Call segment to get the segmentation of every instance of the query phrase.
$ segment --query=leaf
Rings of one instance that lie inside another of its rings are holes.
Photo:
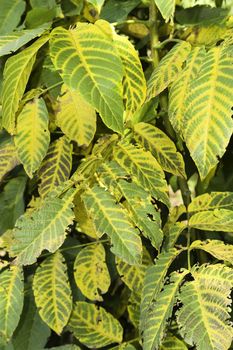
[[[52,31],[51,36],[51,46],[50,44],[51,57],[56,69],[60,71],[65,84],[70,88],[79,92],[88,104],[89,103],[98,111],[106,125],[114,131],[122,133],[123,129],[123,110],[122,89],[123,67],[113,42],[111,29],[107,22],[101,20],[93,24],[88,24],[79,23],[76,29],[68,30],[58,27]],[[69,59],[72,55],[72,60]]]
[[[225,232],[232,231],[233,219],[233,212],[232,210],[222,209],[215,209],[212,211],[205,211],[199,212],[195,214],[190,218],[189,222],[189,226],[195,228],[202,230],[213,231],[221,231]]]
[[[181,233],[187,228],[187,224],[184,222],[176,222],[176,223],[168,225],[169,226],[164,227],[165,238],[163,246],[164,251],[165,250],[169,250],[167,249],[173,248]]]
[[[36,308],[33,295],[30,289],[30,292],[26,294],[25,299],[23,311],[18,326],[15,331],[13,337],[12,341],[15,350],[41,350],[45,345],[50,334],[50,329],[41,319]]]
[[[182,289],[179,297],[183,305],[177,314],[177,318],[181,334],[189,345],[196,345],[198,350],[226,350],[230,347],[232,339],[232,329],[229,322],[229,318],[230,294],[233,283],[233,274],[232,269],[220,264],[215,265],[202,265],[199,269],[195,268],[192,273],[194,280],[185,284]]]
[[[105,252],[104,248],[102,244],[93,244],[82,249],[78,254],[75,260],[74,267],[74,276],[76,283],[78,287],[81,291],[84,296],[91,300],[103,301],[101,294],[105,294],[108,290],[111,283],[111,281],[107,265],[105,259]]]
[[[144,101],[146,97],[146,82],[141,63],[139,57],[138,53],[127,37],[122,36],[115,34],[113,38],[119,55],[122,61],[123,65],[124,72],[123,85],[123,95],[126,101],[126,109],[131,115],[135,112],[140,108]]]
[[[124,2],[124,6],[122,6],[122,1],[113,0],[109,0],[107,1],[106,1],[102,9],[101,14],[101,18],[106,20],[111,23],[112,22],[122,21],[126,20],[129,13],[140,4],[140,0],[125,0]]]
[[[78,345],[72,344],[67,344],[69,345],[64,345],[56,347],[48,348],[45,349],[55,350],[57,349],[60,350],[80,350],[80,347],[76,346]]]
[[[179,76],[172,84],[169,93],[169,108],[168,112],[170,121],[174,129],[182,136],[184,129],[184,125],[186,105],[186,99],[188,95],[191,82],[197,75],[200,69],[203,59],[205,55],[205,51],[203,47],[197,47],[192,49],[187,58],[186,66],[185,67]]]
[[[3,345],[9,341],[19,321],[23,306],[23,300],[24,296],[23,291],[23,273],[21,267],[12,266],[0,272],[0,296],[1,294],[0,303],[0,345]]]
[[[64,259],[61,253],[59,251],[45,259],[37,269],[33,281],[33,289],[36,303],[40,316],[47,325],[59,335],[68,322],[72,309],[72,300],[71,291],[68,279],[67,270]]]
[[[129,319],[136,329],[138,329],[140,320],[140,294],[139,294],[132,292],[128,302],[127,309],[129,315]]]
[[[123,168],[131,175],[133,180],[150,192],[152,196],[169,206],[169,200],[167,194],[167,186],[166,182],[164,178],[164,174],[160,166],[150,152],[148,152],[131,144],[122,143],[118,143],[114,150],[114,158],[120,165]]]
[[[134,125],[134,136],[137,142],[139,142],[145,149],[149,150],[156,159],[161,166],[163,170],[173,174],[179,176],[186,178],[185,169],[183,158],[181,154],[177,152],[175,144],[170,139],[166,134],[159,129],[149,124],[142,122]]]
[[[190,85],[189,94],[186,101],[185,124],[184,137],[192,158],[196,164],[202,180],[206,177],[212,168],[218,163],[218,159],[222,156],[229,141],[233,130],[233,124],[231,116],[232,112],[231,110],[232,104],[230,93],[233,82],[233,71],[232,58],[222,52],[221,47],[216,47],[208,51],[202,64],[198,75]]]
[[[110,237],[112,245],[111,251],[129,264],[139,264],[141,259],[142,246],[138,231],[134,228],[128,219],[125,212],[121,206],[115,202],[115,200],[113,196],[102,188],[101,188],[96,185],[92,188],[87,189],[82,196],[86,209],[88,210],[96,227],[96,232],[100,237],[105,233]]]
[[[49,147],[46,157],[45,157],[39,170],[39,177],[41,181],[39,185],[39,195],[43,198],[51,191],[59,185],[65,182],[69,178],[72,164],[72,146],[69,142],[66,137],[61,137],[52,143]]]
[[[39,167],[48,150],[50,140],[50,136],[48,128],[48,112],[44,101],[41,97],[40,99],[35,99],[27,103],[23,108],[17,119],[17,130],[15,138],[14,136],[15,145],[17,150],[18,156],[23,165],[25,170],[29,177],[33,178],[33,174]]]
[[[105,0],[88,0],[88,4],[89,3],[96,7],[98,11],[99,13],[101,9],[104,4]]]
[[[0,35],[11,32],[12,31],[16,28],[19,23],[26,6],[25,1],[21,0],[0,0],[0,6],[1,10],[0,17]]]
[[[45,30],[45,28],[41,27],[30,30],[23,30],[18,32],[14,32],[7,34],[0,35],[0,56],[11,54],[11,53],[16,51],[23,46],[38,36],[40,36]]]
[[[233,193],[231,192],[213,192],[209,193],[206,193],[202,195],[195,197],[189,205],[188,209],[189,213],[201,212],[202,211],[220,209],[226,209],[233,210]]]
[[[169,52],[160,62],[153,72],[148,82],[147,101],[161,93],[164,89],[168,87],[179,75],[182,69],[183,64],[191,50],[190,44],[184,41],[182,41],[175,45]]]
[[[227,262],[233,265],[233,245],[231,244],[226,244],[222,241],[218,240],[208,240],[204,241],[196,240],[191,244],[190,249],[201,249],[205,251],[213,256],[219,260],[222,260]]]
[[[143,287],[144,275],[145,277],[145,272],[148,266],[152,265],[152,263],[150,255],[146,249],[143,250],[143,255],[142,264],[138,265],[130,265],[126,263],[122,260],[120,258],[116,257],[116,267],[121,279],[127,286],[132,292],[140,294]]]
[[[121,343],[122,339],[123,331],[122,327],[120,324],[110,313],[106,312],[104,308],[91,304],[84,302],[77,302],[74,307],[73,313],[72,313],[69,325],[71,330],[76,338],[82,343],[86,346],[90,348],[98,348],[106,346],[113,343]]]
[[[147,319],[144,330],[143,335],[143,349],[146,350],[157,349],[161,343],[164,336],[168,320],[172,315],[173,307],[176,302],[179,287],[182,282],[184,278],[189,272],[187,269],[179,273],[175,271],[170,274],[169,284],[164,285],[164,289],[157,295],[157,300],[153,301],[150,307],[150,309],[147,315]]]
[[[155,265],[149,266],[146,271],[142,291],[141,307],[140,318],[140,330],[142,331],[146,328],[146,324],[149,310],[151,309],[151,306],[156,299],[159,293],[162,288],[164,283],[165,277],[170,266],[173,261],[179,253],[179,251],[173,248],[168,251],[169,252],[164,252],[159,254],[156,261],[155,260]]]
[[[166,2],[165,2],[162,0],[154,0],[155,4],[158,8],[166,22],[173,19],[174,14],[175,10],[175,6],[176,2],[175,0],[166,0]]]
[[[2,124],[5,129],[11,134],[15,134],[15,119],[16,113],[19,107],[19,104],[24,92],[36,58],[37,51],[48,41],[48,37],[46,36],[40,38],[29,47],[25,49],[16,55],[13,56],[8,59],[4,68],[4,77],[2,95]]]
[[[59,98],[58,103],[58,112],[56,116],[56,120],[57,124],[61,129],[66,136],[70,139],[77,142],[79,146],[83,146],[88,147],[93,138],[96,130],[96,115],[95,111],[81,96],[78,92],[70,90],[63,85],[62,90],[62,94]]]
[[[188,349],[185,343],[181,340],[175,336],[171,333],[168,333],[168,334],[165,339],[164,339],[160,348],[158,349],[163,350],[188,350]]]
[[[27,215],[27,213],[19,218],[16,223],[13,233],[13,242],[11,246],[11,256],[16,257],[15,264],[29,265],[34,263],[41,252],[45,249],[52,253],[56,251],[61,246],[65,239],[68,226],[71,225],[74,217],[72,210],[72,203],[74,192],[74,190],[70,190],[63,199],[54,197],[49,198],[43,202],[42,206],[38,210],[33,211],[31,215]]]
[[[16,166],[19,164],[19,159],[18,159],[16,151],[12,138],[7,138],[6,140],[0,143],[0,182],[2,181],[5,175],[9,172]]]
[[[5,186],[3,190],[0,194],[0,215],[1,219],[0,224],[0,235],[9,229],[13,229],[15,222],[19,216],[23,214],[25,208],[24,201],[24,192],[26,184],[27,178],[24,176],[17,176],[19,177],[12,178]]]
[[[149,239],[154,247],[159,251],[163,238],[163,234],[161,230],[161,222],[160,215],[152,203],[152,199],[149,193],[145,191],[142,187],[134,183],[129,183],[121,179],[118,183],[119,188],[125,199],[124,205],[131,215],[131,218],[134,223],[142,232],[145,237]]]

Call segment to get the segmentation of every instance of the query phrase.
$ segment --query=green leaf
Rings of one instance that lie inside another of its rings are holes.
[[[65,182],[69,178],[72,164],[72,148],[73,150],[72,143],[71,145],[65,136],[53,142],[49,147],[46,157],[45,157],[39,170],[39,177],[41,181],[39,185],[39,195],[43,198],[51,191],[59,185]]]
[[[217,240],[208,240],[204,241],[196,240],[191,244],[190,249],[200,249],[205,251],[213,256],[219,260],[222,260],[227,262],[233,265],[233,245],[229,244],[225,244],[223,241]]]
[[[62,350],[80,350],[80,347],[76,346],[78,345],[72,344],[67,344],[69,345],[64,345],[56,347],[48,348],[45,349],[50,350],[57,350],[55,349]]]
[[[152,263],[150,255],[146,249],[144,249],[143,252],[143,256],[142,263],[139,265],[130,265],[119,258],[117,256],[116,261],[116,267],[121,279],[127,286],[132,292],[140,294],[143,287],[144,278],[146,270],[148,266],[152,265]]]
[[[209,193],[206,193],[202,195],[195,197],[189,205],[188,209],[189,213],[201,212],[202,211],[220,209],[226,209],[233,210],[233,193],[231,192],[213,192]]]
[[[88,147],[93,138],[96,130],[96,115],[95,111],[82,97],[78,92],[69,90],[64,84],[61,91],[62,95],[59,97],[58,104],[58,112],[56,116],[56,122],[66,136],[70,139],[77,142],[79,146],[83,146]]]
[[[14,333],[12,341],[15,350],[41,350],[45,345],[50,334],[50,330],[48,326],[42,321],[39,315],[35,304],[33,295],[31,290],[25,296],[24,306],[20,320],[20,321]]]
[[[30,46],[19,53],[13,56],[8,59],[4,68],[4,78],[2,94],[2,124],[5,129],[11,134],[15,134],[15,119],[16,113],[19,107],[19,104],[24,92],[36,58],[37,51],[49,40],[46,36],[39,39]]]
[[[168,320],[172,315],[173,307],[177,300],[178,289],[184,278],[189,272],[188,270],[185,270],[181,272],[172,272],[169,279],[169,283],[164,285],[163,290],[157,295],[157,299],[153,301],[147,314],[147,318],[142,336],[143,340],[143,349],[148,350],[157,349],[161,343],[164,336]]]
[[[105,124],[113,130],[122,133],[123,129],[123,109],[122,89],[123,67],[114,44],[111,29],[107,22],[101,20],[93,24],[89,24],[79,23],[76,29],[68,30],[58,27],[52,31],[50,48],[51,52],[51,57],[56,69],[60,71],[65,84],[70,88],[78,91],[86,101],[92,105],[100,114]],[[72,55],[72,60],[69,59]]]
[[[118,143],[114,150],[114,157],[117,162],[131,175],[133,180],[150,192],[152,196],[169,206],[169,200],[167,194],[167,186],[166,182],[164,178],[164,174],[160,166],[150,152],[146,151],[131,144],[122,143]]]
[[[18,156],[23,165],[25,170],[29,177],[33,178],[33,174],[39,167],[48,150],[50,140],[50,136],[48,128],[48,112],[44,101],[41,97],[40,99],[35,99],[27,103],[23,108],[21,112],[18,117],[17,121],[16,136],[14,137],[15,145],[17,150]]]
[[[175,9],[176,0],[166,0],[166,2],[163,1],[165,0],[154,0],[155,4],[158,8],[166,22],[167,22],[170,20],[172,20],[174,15]]]
[[[122,6],[122,1],[120,0],[109,0],[107,1],[106,1],[102,9],[101,14],[101,18],[102,18],[110,22],[124,21],[127,17],[130,12],[139,5],[141,1],[139,0],[125,0],[124,2],[124,6]]]
[[[156,300],[159,293],[163,286],[164,282],[168,269],[173,261],[179,253],[179,251],[173,248],[166,252],[160,253],[157,258],[155,265],[149,266],[146,272],[143,286],[142,291],[141,307],[140,320],[140,328],[142,332],[145,329],[149,310],[150,310],[153,303]]]
[[[171,248],[173,248],[181,233],[187,228],[187,224],[184,222],[177,222],[173,224],[170,224],[164,227],[165,239],[163,245],[163,250],[167,250]]]
[[[20,21],[22,15],[25,9],[26,5],[24,0],[0,0],[0,6],[1,10],[0,17],[0,35],[11,32],[12,31],[16,28]]]
[[[179,75],[182,69],[182,65],[187,58],[191,50],[190,44],[184,41],[182,41],[174,46],[165,57],[161,60],[159,64],[152,73],[152,74],[148,82],[147,101],[161,93],[164,89],[168,87]]]
[[[195,228],[202,230],[213,231],[220,231],[227,232],[232,231],[233,219],[233,212],[232,210],[222,209],[215,209],[212,211],[205,211],[199,212],[195,214],[190,218],[189,222],[189,226]]]
[[[24,203],[24,192],[26,184],[27,178],[24,176],[20,176],[11,179],[5,186],[3,190],[0,194],[0,215],[1,219],[0,224],[0,235],[5,232],[5,231],[14,227],[15,223],[19,216],[23,214],[25,206]]]
[[[177,314],[177,318],[181,334],[189,345],[196,345],[199,350],[226,350],[230,347],[232,339],[232,329],[229,320],[230,316],[229,314],[230,298],[231,289],[233,285],[233,270],[221,264],[216,265],[202,265],[199,269],[195,268],[192,273],[194,280],[185,284],[182,289],[179,297],[183,305]]]
[[[89,3],[96,7],[98,11],[99,13],[101,9],[104,4],[105,0],[88,0],[88,4]]]
[[[159,251],[163,238],[163,234],[161,230],[161,222],[160,215],[152,203],[152,198],[149,193],[145,191],[142,187],[134,183],[129,183],[121,179],[118,183],[119,188],[122,194],[126,201],[123,204],[130,214],[131,218],[134,223],[142,232],[145,237],[149,239],[154,247]]]
[[[7,138],[7,139],[0,143],[0,183],[8,172],[9,172],[16,166],[20,163],[18,158],[17,155],[16,151],[12,138]]]
[[[140,294],[132,292],[128,302],[127,309],[129,315],[129,319],[136,329],[138,329],[140,320]]]
[[[37,269],[33,281],[33,288],[35,299],[35,301],[41,317],[46,324],[58,334],[60,334],[68,322],[72,309],[72,300],[71,291],[68,279],[67,270],[64,259],[61,253],[58,250],[56,253],[45,259]]]
[[[101,294],[105,294],[108,290],[111,283],[110,274],[109,276],[108,268],[105,261],[105,250],[102,244],[93,244],[82,249],[78,254],[75,260],[74,267],[74,275],[76,283],[78,287],[81,291],[84,296],[91,300],[103,301]]]
[[[184,137],[192,158],[196,164],[202,179],[206,177],[210,171],[218,162],[218,158],[222,156],[229,141],[233,130],[232,113],[231,109],[232,105],[232,101],[230,95],[233,82],[233,61],[231,57],[224,53],[219,46],[208,51],[202,64],[198,76],[191,82],[189,90],[189,94],[186,101],[185,124]]]
[[[104,308],[91,304],[84,302],[77,302],[74,307],[73,313],[72,313],[69,325],[76,338],[82,343],[86,346],[90,348],[98,348],[106,346],[113,343],[121,343],[122,340],[123,330],[120,324],[110,313],[106,312]]]
[[[177,79],[172,83],[169,93],[169,118],[172,125],[174,129],[178,132],[180,136],[182,136],[184,129],[185,112],[186,106],[185,102],[189,92],[189,88],[192,81],[197,75],[200,69],[203,59],[205,55],[205,50],[201,47],[193,48],[187,58],[187,62],[185,67]]]
[[[23,46],[33,39],[42,34],[45,30],[45,28],[41,27],[40,28],[36,28],[31,30],[24,30],[17,32],[13,32],[8,34],[0,35],[0,56],[11,54],[11,53],[16,51]]]
[[[146,82],[141,63],[139,57],[138,53],[127,37],[124,37],[116,34],[114,36],[114,40],[119,55],[122,61],[123,65],[124,72],[123,85],[123,95],[126,101],[126,109],[131,115],[139,109],[145,100],[146,96]]]
[[[160,348],[158,349],[161,350],[188,350],[188,348],[184,342],[175,336],[171,333],[168,333],[168,334],[165,339],[164,339]]]
[[[0,278],[0,345],[3,345],[9,341],[19,321],[23,306],[23,300],[24,296],[23,291],[23,273],[21,267],[12,266],[0,272]]]
[[[118,204],[116,202],[113,196],[102,188],[96,185],[92,188],[87,189],[82,196],[85,205],[96,227],[96,232],[100,237],[105,233],[109,236],[113,245],[111,249],[112,252],[121,258],[126,262],[130,264],[139,264],[141,259],[142,246],[138,231],[133,227],[122,207]]]
[[[134,125],[135,138],[145,149],[149,150],[156,159],[163,169],[165,171],[172,173],[172,174],[186,178],[185,169],[183,158],[181,154],[177,152],[175,144],[170,139],[164,132],[152,125],[142,122]]]
[[[68,226],[71,225],[74,217],[72,210],[72,203],[74,192],[74,190],[70,190],[63,199],[52,197],[45,200],[40,208],[32,212],[31,216],[26,213],[17,220],[13,234],[13,241],[11,247],[11,256],[16,257],[15,264],[29,265],[34,263],[41,252],[45,249],[53,253],[61,246],[65,239]],[[29,231],[31,235],[27,235]]]

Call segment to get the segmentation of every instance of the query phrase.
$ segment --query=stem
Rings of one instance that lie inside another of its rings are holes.
[[[72,246],[59,249],[61,251],[65,251],[69,250],[83,247],[95,244],[106,243],[110,241],[107,239],[103,239],[105,240],[101,240],[85,243]],[[43,257],[51,255],[53,253],[47,253],[40,255],[40,257]]]
[[[155,44],[155,48],[157,49],[160,49],[164,47],[167,43],[174,42],[178,43],[182,41],[181,39],[172,38],[168,38],[170,39],[167,39],[162,42],[158,42],[156,46]]]
[[[62,83],[63,85],[63,81],[59,81],[61,82],[58,82],[52,85],[47,88],[42,90],[37,96],[38,97],[39,97],[48,91],[51,90],[56,87],[61,85]]]
[[[150,6],[149,9],[150,32],[151,48],[151,54],[153,67],[155,67],[158,65],[159,61],[159,57],[158,52],[156,48],[156,44],[157,46],[159,42],[158,30],[157,23],[157,11],[156,6],[154,0],[151,0]]]

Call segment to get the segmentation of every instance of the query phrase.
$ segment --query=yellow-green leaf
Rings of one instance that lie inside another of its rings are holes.
[[[92,188],[87,189],[82,196],[86,208],[89,212],[96,227],[96,232],[100,237],[105,233],[110,237],[112,244],[111,251],[122,259],[130,264],[139,264],[141,261],[142,245],[139,233],[133,226],[129,220],[126,213],[120,205],[116,203],[115,198],[108,192],[104,189],[96,185]]]
[[[39,39],[30,46],[19,53],[9,58],[6,63],[3,74],[4,78],[2,94],[2,125],[9,133],[14,134],[15,132],[15,121],[16,113],[19,107],[19,104],[24,92],[36,58],[37,51],[49,40],[46,36]]]
[[[82,97],[77,91],[70,90],[69,88],[63,85],[61,92],[62,93],[58,100],[58,111],[56,117],[56,122],[66,136],[70,139],[77,142],[79,146],[83,146],[87,147],[93,139],[96,129],[96,114],[94,108],[89,105]]]
[[[10,249],[10,255],[16,257],[15,264],[21,264],[26,265],[33,264],[42,251],[45,249],[53,253],[61,246],[65,239],[68,226],[71,225],[74,217],[72,210],[72,205],[74,190],[69,190],[62,199],[60,198],[52,197],[45,200],[41,206],[30,215],[27,212],[17,220],[13,233],[13,240]]]
[[[146,82],[139,57],[138,53],[132,44],[127,37],[122,36],[118,35],[114,35],[114,41],[120,57],[122,61],[124,70],[123,87],[123,94],[126,101],[126,109],[131,115],[135,112],[140,108],[144,101],[146,97]]]
[[[117,162],[132,176],[133,180],[140,184],[144,189],[149,191],[153,197],[169,206],[169,200],[167,194],[167,186],[166,182],[164,178],[164,173],[162,169],[156,160],[151,153],[133,145],[120,142],[114,149],[114,157]]]
[[[201,212],[202,211],[218,209],[226,209],[233,210],[233,192],[212,192],[210,193],[206,193],[202,195],[195,197],[189,205],[188,209],[189,213]]]
[[[233,283],[233,270],[221,264],[207,266],[203,265],[199,268],[193,268],[192,273],[194,280],[185,284],[181,290],[179,298],[183,304],[177,315],[178,324],[180,328],[180,332],[185,341],[192,346],[196,345],[197,349],[202,350],[229,350],[232,340],[232,328],[229,320],[230,316],[229,311],[229,307],[231,303],[230,296]]]
[[[21,267],[12,266],[0,272],[0,278],[0,345],[3,345],[9,341],[19,321],[23,306],[23,300],[24,296],[23,291],[23,272]]]
[[[205,251],[213,256],[219,260],[222,260],[227,262],[233,265],[233,245],[231,244],[226,244],[222,241],[216,240],[208,240],[204,241],[196,240],[191,244],[190,249],[200,249]]]
[[[188,57],[186,65],[184,69],[177,79],[172,83],[169,93],[169,118],[174,129],[178,132],[181,137],[183,135],[184,129],[185,111],[186,107],[185,103],[187,96],[189,92],[190,85],[192,81],[197,75],[201,66],[201,64],[205,54],[205,49],[201,47],[193,48]]]
[[[175,336],[171,333],[168,333],[163,341],[161,347],[160,346],[159,350],[188,350],[188,348],[186,344],[181,340]]]
[[[215,209],[211,211],[203,211],[196,213],[190,218],[189,222],[189,226],[195,228],[202,230],[212,231],[216,231],[231,232],[233,227],[233,212],[232,210],[224,209]]]
[[[78,23],[77,28],[68,30],[61,27],[55,28],[51,34],[51,43],[50,48],[52,60],[56,68],[60,73],[66,85],[70,88],[78,91],[86,101],[92,105],[100,114],[105,124],[113,130],[121,133],[123,130],[123,100],[122,96],[123,92],[122,84],[123,74],[123,66],[117,51],[113,43],[113,37],[111,27],[104,20],[100,20],[93,24]]]
[[[45,157],[39,170],[39,178],[41,181],[39,185],[39,193],[43,198],[51,191],[59,185],[66,181],[69,178],[72,164],[72,144],[69,143],[68,139],[64,136],[53,142],[49,147],[46,157]]]
[[[161,60],[159,64],[152,73],[152,74],[148,82],[147,101],[161,93],[164,89],[168,87],[178,76],[182,70],[182,66],[188,55],[191,49],[190,43],[183,41],[174,46],[165,57]]]
[[[20,163],[20,162],[17,155],[16,149],[14,145],[13,140],[10,138],[7,139],[0,143],[0,182],[1,182],[5,175]]]
[[[186,100],[184,138],[191,155],[198,168],[201,178],[205,178],[214,166],[218,163],[219,159],[224,153],[233,131],[231,90],[233,82],[233,59],[229,56],[220,47],[216,47],[208,51],[203,61],[198,75],[190,84],[188,96]]]
[[[15,145],[17,150],[18,156],[23,165],[25,170],[29,177],[32,177],[34,172],[38,169],[41,163],[47,152],[49,146],[50,138],[48,127],[48,112],[44,101],[41,97],[40,99],[35,99],[27,103],[19,115],[17,121],[16,136],[14,137]]]
[[[77,302],[74,307],[71,317],[69,325],[71,330],[76,338],[82,343],[89,348],[98,348],[106,346],[113,343],[121,343],[123,334],[123,329],[118,320],[113,317],[110,313],[106,312],[104,308],[95,306],[97,305],[84,302]]]
[[[41,317],[46,324],[58,334],[60,334],[68,322],[72,309],[72,300],[71,291],[68,279],[67,270],[64,259],[61,253],[58,250],[56,253],[45,259],[37,269],[33,281],[33,288],[35,299],[35,301]]]
[[[175,10],[176,0],[154,0],[155,4],[158,8],[166,22],[167,22],[172,19],[173,19],[174,14]]]
[[[74,275],[76,283],[79,288],[84,296],[91,300],[95,300],[102,301],[103,299],[101,295],[106,293],[110,285],[111,281],[107,266],[105,260],[105,252],[104,247],[100,244],[93,244],[82,249],[78,254],[75,261],[74,266]]]
[[[154,126],[146,123],[142,122],[134,125],[135,138],[145,149],[149,150],[156,159],[163,169],[164,170],[178,176],[186,177],[184,163],[182,155],[178,151],[177,153],[176,147],[172,140],[162,131]]]

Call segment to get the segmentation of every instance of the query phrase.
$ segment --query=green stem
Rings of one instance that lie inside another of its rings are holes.
[[[155,67],[158,65],[159,61],[159,57],[158,52],[156,48],[156,44],[157,46],[159,42],[158,30],[157,23],[157,11],[156,6],[154,0],[151,0],[150,6],[149,9],[150,32],[151,50],[151,55],[154,68]]]
[[[58,251],[65,251],[69,250],[83,247],[95,244],[106,243],[110,241],[107,239],[103,239],[105,240],[99,240],[91,242],[80,244],[68,247],[58,249],[60,250]],[[40,255],[40,257],[45,257],[50,255],[53,253],[47,253]]]
[[[172,38],[168,38],[170,39],[167,39],[162,42],[158,42],[156,46],[155,44],[155,48],[157,49],[160,49],[164,47],[167,43],[174,42],[178,43],[182,41],[181,39]]]
[[[37,97],[39,97],[48,91],[49,91],[56,87],[61,85],[62,83],[63,85],[63,81],[59,81],[61,82],[58,82],[52,85],[47,88],[42,90],[38,95]]]

